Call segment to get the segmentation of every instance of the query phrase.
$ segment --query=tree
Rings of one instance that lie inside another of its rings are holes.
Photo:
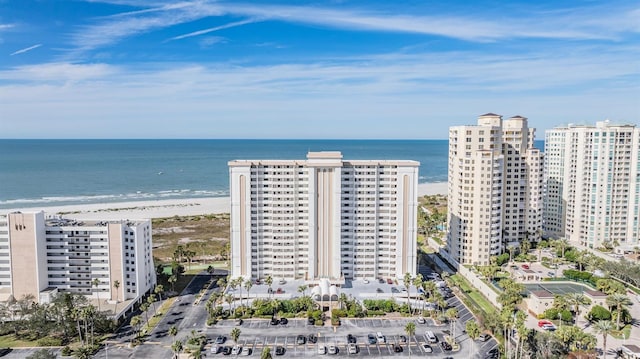
[[[26,359],[56,359],[57,355],[52,351],[47,349],[41,348],[43,349],[38,350],[32,354],[26,357]]]
[[[190,354],[189,352],[189,357],[193,359],[201,359],[203,355],[202,354],[202,349],[201,347],[197,347],[197,348],[191,350]]]
[[[622,311],[628,306],[633,304],[626,295],[622,294],[615,293],[608,296],[606,300],[608,305],[611,309],[615,308],[617,316],[616,321],[616,329],[620,331],[620,319],[622,316]]]
[[[261,353],[260,359],[272,359],[272,356],[270,347],[264,347]]]
[[[74,350],[74,356],[78,359],[90,359],[93,353],[93,348],[89,346],[82,346]]]
[[[593,328],[596,333],[597,334],[601,334],[603,339],[603,353],[605,359],[607,355],[607,337],[614,332],[614,328],[611,321],[607,321],[601,320],[594,324]]]
[[[599,305],[595,305],[587,315],[588,320],[592,322],[601,320],[605,320],[609,321],[612,317],[610,311],[603,307]]]
[[[272,294],[273,292],[272,288],[273,280],[272,276],[270,275],[268,275],[265,280],[265,282],[268,286],[269,290],[269,293]]]
[[[175,291],[175,284],[177,281],[178,277],[177,272],[176,274],[172,274],[168,279],[167,281],[171,286],[172,291]]]
[[[250,289],[251,289],[253,284],[251,280],[252,279],[248,279],[244,282],[244,286],[247,291],[247,306],[249,305],[248,302],[249,304]]]
[[[298,292],[299,292],[304,296],[306,296],[306,291],[308,288],[308,286],[306,285],[302,285],[298,287]]]
[[[151,305],[153,308],[154,313],[156,312],[156,308],[155,304],[156,300],[156,297],[154,293],[151,293],[147,298],[147,303]]]
[[[100,311],[100,297],[98,291],[98,286],[100,285],[100,281],[98,278],[94,278],[91,282],[91,285],[95,288],[96,296],[98,304],[98,311]]]
[[[168,333],[168,334],[175,338],[177,336],[178,332],[177,326],[173,325],[169,328]]]
[[[572,292],[574,293],[569,293],[564,296],[565,303],[571,308],[574,314],[576,324],[579,316],[579,310],[580,306],[585,305],[589,305],[591,301],[583,294],[576,292]]]
[[[114,280],[113,282],[113,286],[115,289],[116,299],[116,303],[114,309],[114,314],[117,315],[117,306],[119,299],[119,293],[120,281],[118,280]]]
[[[241,330],[239,328],[235,327],[231,330],[230,335],[230,336],[234,341],[237,344],[239,338],[241,334]]]
[[[406,334],[407,334],[408,340],[409,357],[411,357],[411,352],[410,347],[411,339],[415,334],[416,326],[414,322],[412,321],[411,321],[406,324],[404,329]]]
[[[176,340],[172,343],[171,348],[174,354],[174,356],[176,359],[181,351],[182,353],[183,348],[183,344],[181,340]]]
[[[140,316],[138,315],[131,317],[130,325],[134,328],[134,329],[136,333],[136,338],[139,338],[140,334],[139,326],[141,325],[142,321]]]
[[[409,308],[410,309],[411,308],[410,303],[410,290],[411,278],[411,274],[407,272],[406,274],[405,272],[403,279],[403,283],[407,291],[407,305]]]
[[[422,274],[418,273],[414,278],[412,283],[416,288],[422,288],[423,278]],[[412,313],[413,315],[413,311],[412,309]]]
[[[477,351],[475,341],[479,336],[481,332],[481,330],[476,321],[472,320],[470,320],[466,322],[465,329],[470,339],[472,340],[474,348],[474,352]]]
[[[451,330],[451,344],[453,345],[455,342],[455,323],[458,317],[458,312],[456,308],[451,308],[446,311],[445,316],[449,321]]]
[[[162,294],[163,296],[164,292],[164,286],[161,284],[157,284],[154,289],[154,293],[158,295],[158,299],[161,300],[163,300]]]

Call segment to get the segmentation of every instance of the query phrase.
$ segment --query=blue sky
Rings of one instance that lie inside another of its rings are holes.
[[[640,123],[640,4],[636,1],[380,1],[376,0],[338,1],[161,1],[116,0],[66,1],[0,0],[0,138],[395,138],[399,139],[446,138],[449,126],[475,123],[476,117],[487,112],[527,116],[541,139],[545,129],[569,123],[591,123],[606,119],[622,123]]]

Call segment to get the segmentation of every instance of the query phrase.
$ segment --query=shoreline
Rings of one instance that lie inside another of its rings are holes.
[[[37,207],[29,207],[0,210],[0,212],[8,213],[18,211],[25,212],[36,212],[43,211],[49,215],[61,215],[68,218],[88,220],[133,220],[163,218],[178,216],[190,216],[230,213],[229,197],[203,197],[201,198],[191,198],[143,201],[103,203]],[[447,195],[447,182],[418,183],[418,196],[442,194]]]

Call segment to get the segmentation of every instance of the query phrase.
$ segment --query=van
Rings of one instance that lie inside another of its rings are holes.
[[[387,342],[385,337],[381,332],[377,332],[376,335],[378,342],[383,343]]]
[[[436,337],[432,331],[426,331],[425,336],[428,342],[431,343],[437,343],[438,341],[437,337]]]

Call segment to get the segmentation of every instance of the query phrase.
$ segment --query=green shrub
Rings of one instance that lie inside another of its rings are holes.
[[[573,318],[571,313],[570,311],[565,309],[561,311],[555,308],[552,308],[545,310],[543,314],[543,319],[556,320],[560,317],[561,317],[562,321],[566,322],[570,322]]]
[[[595,305],[587,315],[588,320],[591,321],[595,321],[604,320],[606,321],[611,320],[612,316],[610,311],[603,307],[599,305]]]
[[[68,346],[66,346],[62,348],[61,353],[64,356],[70,356],[72,353],[72,351],[70,347]]]
[[[40,339],[37,341],[38,346],[46,347],[49,346],[61,346],[62,344],[62,339],[60,338],[49,337],[45,337]]]

